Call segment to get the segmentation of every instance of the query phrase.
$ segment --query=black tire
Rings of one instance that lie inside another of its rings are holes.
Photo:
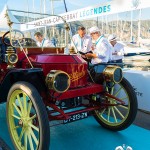
[[[38,92],[35,87],[31,84],[26,82],[16,82],[11,88],[8,94],[7,103],[7,122],[9,130],[10,136],[11,134],[11,139],[15,147],[15,149],[22,150],[32,150],[30,149],[37,150],[49,150],[50,138],[50,133],[48,117],[45,106]]]
[[[104,107],[99,110],[94,111],[94,114],[93,114],[98,123],[102,126],[108,129],[115,131],[117,131],[125,129],[132,124],[136,116],[137,112],[137,98],[134,90],[130,83],[124,78],[123,78],[121,82],[117,84],[115,84],[113,88],[110,89],[106,88],[107,91],[114,96],[124,101],[125,103],[125,105],[120,105],[110,106]],[[111,98],[105,97],[104,97],[102,101],[105,103],[117,104],[117,101]],[[120,97],[123,96],[122,98]]]

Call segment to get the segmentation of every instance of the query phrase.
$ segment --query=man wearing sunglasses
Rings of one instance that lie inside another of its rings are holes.
[[[91,63],[93,64],[97,64],[101,63],[104,64],[108,62],[111,58],[111,46],[107,40],[101,33],[99,28],[96,26],[89,28],[89,31],[92,38],[93,44],[92,48],[91,48],[93,53],[88,53],[87,52],[86,57],[90,59],[91,57]],[[99,65],[101,66],[97,68],[98,70],[96,71],[101,72],[102,72],[106,66],[107,65]]]

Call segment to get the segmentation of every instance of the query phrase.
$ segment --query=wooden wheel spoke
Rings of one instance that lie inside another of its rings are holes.
[[[13,105],[16,110],[21,117],[22,114],[18,107],[14,102]]]
[[[116,96],[117,98],[117,96],[121,90],[122,88],[121,86],[116,93],[113,95]]]
[[[36,145],[38,146],[38,140],[36,136],[35,135],[35,134],[31,128],[30,129],[30,133]]]
[[[120,99],[123,100],[128,99],[128,96],[127,96],[123,98]]]
[[[109,123],[110,115],[110,108],[108,108],[107,120]]]
[[[36,114],[34,115],[27,120],[29,121],[34,119],[38,116]]]
[[[118,111],[118,113],[122,118],[123,120],[125,117],[123,115],[115,105],[114,108],[116,111],[117,113]]]
[[[21,96],[17,95],[17,98],[19,105],[20,108],[22,113],[23,113],[23,108],[22,103],[20,99],[20,97]]]
[[[28,117],[30,114],[31,109],[32,107],[32,103],[30,99],[28,106],[28,110],[27,111]]]
[[[31,137],[30,133],[27,134],[28,138],[30,147],[30,150],[34,150],[33,142]]]
[[[24,109],[24,113],[27,113],[27,103],[26,96],[27,95],[23,94],[23,99]]]
[[[13,114],[12,117],[16,118],[16,119],[20,120],[21,118]]]
[[[23,135],[25,132],[25,128],[22,128],[22,130],[19,137],[19,141],[21,142],[21,140],[23,136]]]
[[[24,144],[25,150],[27,150],[28,143],[27,140],[27,133],[25,131],[24,138]]]
[[[39,128],[30,123],[29,122],[29,126],[36,130],[38,132],[39,132]]]
[[[106,109],[105,107],[102,112],[99,114],[103,115]]]
[[[22,127],[18,126],[15,126],[14,129],[15,130]]]
[[[116,123],[118,122],[116,116],[115,112],[113,107],[111,108],[113,115],[114,119]]]
[[[119,105],[117,106],[125,109],[128,110],[129,108],[127,106],[123,105]]]
[[[114,89],[114,85],[111,89],[111,95],[113,95]]]

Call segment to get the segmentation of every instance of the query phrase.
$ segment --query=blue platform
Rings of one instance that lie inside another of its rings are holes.
[[[128,128],[122,131],[117,132],[113,132],[103,128],[98,124],[92,116],[89,118],[75,122],[69,124],[56,126],[50,128],[51,131],[50,150],[115,150],[116,147],[125,144],[130,146],[135,150],[150,150],[150,131],[139,127],[134,125],[132,125]],[[7,131],[6,119],[4,115],[1,114],[6,112],[5,111],[1,111],[0,120],[0,136],[12,149],[13,150],[14,149],[9,136],[8,129]],[[3,109],[0,110],[4,110],[4,107]]]

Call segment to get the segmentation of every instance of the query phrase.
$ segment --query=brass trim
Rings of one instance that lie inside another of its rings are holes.
[[[70,77],[66,72],[59,70],[51,70],[47,75],[45,80],[46,84],[48,87],[48,88],[53,90],[59,93],[62,93],[68,90],[70,86]],[[54,82],[56,78],[59,74],[65,74],[68,78],[68,84],[67,82],[68,86],[65,90],[61,91],[59,91],[59,90],[55,88],[54,83]]]
[[[12,69],[10,68],[14,68],[14,64],[17,63],[18,59],[18,57],[13,48],[14,47],[9,46],[7,49],[6,53],[8,53],[4,55],[7,57],[7,68]],[[14,61],[13,63],[10,59],[11,55],[15,55],[16,57],[15,63]]]
[[[8,61],[10,64],[14,64],[17,63],[18,59],[18,55],[14,53],[10,54],[8,56]],[[13,63],[10,59],[11,55],[15,55],[16,57],[16,59]]]
[[[114,66],[110,65],[108,66],[104,69],[103,74],[105,80],[108,81],[112,82],[112,81],[116,83],[120,83],[123,77],[123,73],[121,67],[117,66]],[[119,82],[115,81],[115,75],[114,74],[117,69],[120,69],[121,71],[121,76],[119,81],[117,81]]]

